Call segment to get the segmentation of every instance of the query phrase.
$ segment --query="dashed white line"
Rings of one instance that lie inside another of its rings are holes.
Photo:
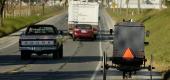
[[[90,80],[94,80],[97,74],[97,73],[99,70],[101,66],[102,62],[100,61],[99,62],[95,70],[95,71],[92,76]],[[101,42],[100,40],[99,45],[100,57],[102,57],[102,49]],[[101,58],[99,59],[101,60]]]
[[[102,58],[100,58],[100,60],[95,70],[95,71],[92,76],[90,80],[94,80],[97,74],[97,73],[101,67],[102,61],[101,63]],[[103,53],[102,46],[102,42],[100,40],[99,45],[99,49],[100,57],[102,57],[103,56],[102,51]],[[100,35],[100,39],[101,39],[101,35]],[[100,28],[100,27],[99,26],[99,28]],[[99,33],[100,34],[100,31]]]
[[[17,43],[19,41],[15,41],[17,42],[14,42],[10,44],[0,48],[0,50],[7,48],[10,46],[11,46]]]

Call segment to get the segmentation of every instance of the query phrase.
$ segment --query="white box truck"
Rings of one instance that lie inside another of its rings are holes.
[[[77,24],[86,24],[94,26],[92,27],[98,30],[99,14],[99,4],[96,2],[90,2],[80,1],[76,1],[72,0],[74,1],[69,1],[68,14],[68,28],[69,34],[72,34],[73,32],[73,27]],[[97,30],[96,33],[97,35]]]

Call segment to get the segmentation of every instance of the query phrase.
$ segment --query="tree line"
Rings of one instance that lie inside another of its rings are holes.
[[[28,15],[30,15],[33,8],[33,11],[38,11],[42,13],[39,13],[43,15],[45,10],[45,8],[47,1],[50,1],[48,0],[0,0],[0,26],[3,26],[4,20],[4,18],[9,16],[9,15],[13,17],[14,17],[17,15],[15,14],[16,12],[18,17],[19,16],[23,16],[23,14]],[[25,7],[21,6],[23,5],[24,2],[26,5]],[[54,2],[58,0],[49,0]]]

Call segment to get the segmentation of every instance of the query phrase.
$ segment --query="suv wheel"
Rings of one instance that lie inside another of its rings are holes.
[[[31,58],[31,54],[27,52],[23,51],[21,51],[21,59],[23,60],[27,60]]]
[[[53,59],[59,59],[59,54],[58,50],[57,50],[53,52]]]
[[[62,44],[59,49],[59,57],[60,59],[63,58],[63,44]]]

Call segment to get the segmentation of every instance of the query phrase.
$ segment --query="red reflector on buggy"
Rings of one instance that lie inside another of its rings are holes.
[[[131,49],[129,48],[127,48],[124,52],[123,59],[128,60],[130,60],[134,59],[133,53]]]

